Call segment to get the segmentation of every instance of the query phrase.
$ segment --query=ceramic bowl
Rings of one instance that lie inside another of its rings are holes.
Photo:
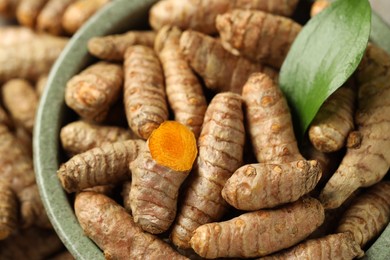
[[[87,50],[87,42],[91,37],[123,32],[130,29],[145,28],[147,21],[148,9],[158,0],[114,0],[95,15],[73,36],[65,49],[54,65],[48,79],[47,87],[42,97],[38,111],[34,133],[34,162],[37,182],[45,208],[55,230],[65,245],[76,259],[95,260],[104,259],[102,252],[83,232],[75,216],[69,195],[64,192],[56,174],[59,164],[66,159],[60,146],[59,135],[61,127],[75,118],[75,114],[64,103],[64,88],[68,80],[94,60]],[[390,227],[388,227],[366,253],[368,259],[390,259]]]
[[[92,37],[124,32],[127,30],[146,27],[147,23],[148,9],[158,0],[115,0],[110,3],[92,17],[72,38],[54,65],[49,76],[47,86],[41,100],[37,115],[34,133],[34,162],[37,182],[45,208],[55,230],[64,244],[76,259],[95,260],[104,259],[102,252],[89,238],[85,236],[76,218],[68,196],[64,191],[56,175],[56,171],[65,158],[60,146],[59,133],[61,127],[74,118],[74,114],[66,105],[64,99],[64,88],[68,80],[94,60],[87,50],[87,41]]]

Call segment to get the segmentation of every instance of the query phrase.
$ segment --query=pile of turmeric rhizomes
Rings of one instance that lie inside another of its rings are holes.
[[[51,225],[44,209],[35,180],[32,156],[32,137],[35,120],[35,114],[39,100],[46,83],[47,75],[58,56],[67,43],[70,36],[96,11],[109,1],[43,0],[1,0],[0,5],[0,16],[1,20],[0,33],[0,168],[0,259],[74,259],[71,254],[67,251]]]
[[[296,259],[351,259],[364,256],[364,252],[388,224],[390,217],[390,182],[383,179],[390,167],[389,112],[390,88],[390,55],[370,43],[358,68],[350,80],[326,100],[313,122],[304,141],[297,144],[287,101],[278,85],[278,71],[302,26],[290,18],[299,1],[162,0],[156,3],[149,12],[150,31],[130,31],[123,34],[92,38],[88,43],[89,52],[100,59],[69,80],[65,89],[65,102],[80,118],[64,126],[60,134],[62,148],[69,157],[56,172],[64,189],[69,193],[75,193],[74,207],[76,216],[86,235],[98,245],[107,259],[174,259],[233,258]]]

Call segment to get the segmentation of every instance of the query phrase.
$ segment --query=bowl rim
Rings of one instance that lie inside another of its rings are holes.
[[[58,201],[68,201],[68,195],[63,189],[56,174],[60,164],[59,151],[60,150],[59,133],[64,119],[57,116],[68,110],[64,101],[64,90],[66,82],[90,62],[93,57],[87,52],[87,41],[92,37],[122,32],[135,28],[137,24],[147,13],[149,8],[159,0],[116,0],[109,3],[89,19],[70,39],[68,43],[54,64],[49,74],[46,88],[43,93],[38,107],[33,134],[33,159],[37,185],[47,214],[57,234],[71,254],[77,259],[89,260],[94,259],[104,259],[102,252],[93,241],[88,238],[81,228],[74,214],[73,206],[68,203],[58,203]],[[364,259],[383,259],[390,258],[390,223],[365,253]],[[98,20],[108,21],[103,23]]]
[[[40,101],[37,112],[33,138],[33,159],[37,185],[47,214],[54,229],[66,247],[76,259],[104,259],[102,252],[93,241],[88,238],[81,228],[74,214],[73,206],[68,203],[68,195],[63,189],[56,174],[60,164],[59,149],[60,151],[59,132],[64,120],[62,116],[67,109],[64,100],[64,90],[67,81],[89,63],[93,58],[87,51],[87,42],[91,37],[123,32],[137,27],[140,21],[144,20],[149,9],[157,0],[130,1],[126,0],[116,0],[107,4],[87,21],[70,39],[68,43],[54,64],[49,74],[47,84]]]

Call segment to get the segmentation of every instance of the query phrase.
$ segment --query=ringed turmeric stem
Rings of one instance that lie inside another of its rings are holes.
[[[51,256],[62,249],[63,249],[64,245],[57,234],[52,230],[32,227],[25,229],[21,229],[10,237],[4,241],[0,241],[0,259],[52,259]]]
[[[291,16],[295,10],[297,5],[299,1],[297,0],[274,0],[271,2],[267,0],[254,0],[250,1],[244,0],[235,0],[234,7],[234,9],[245,9],[260,10],[265,12],[279,15],[284,16]]]
[[[245,165],[236,170],[233,174],[227,181],[222,190],[222,196],[228,203],[238,209],[245,210],[256,210],[264,208],[271,208],[283,204],[296,201],[297,200],[314,189],[321,177],[321,170],[320,165],[316,160],[309,161],[303,160],[299,160],[288,163],[281,164],[263,163]]]
[[[20,78],[35,81],[42,75],[49,72],[53,64],[65,46],[68,40],[67,38],[56,37],[52,36],[42,36],[34,38],[33,40],[23,42],[2,48],[0,48],[0,63],[5,65],[0,67],[0,83],[15,78]]]
[[[63,14],[62,19],[62,25],[65,30],[68,34],[73,35],[90,17],[106,4],[112,0],[77,0],[68,6]]]
[[[61,18],[69,5],[73,3],[76,0],[49,0],[44,6],[40,12],[37,17],[36,27],[38,31],[46,32],[55,35],[59,35],[64,34],[64,30],[62,26]]]
[[[222,41],[233,50],[237,51],[246,58],[266,64],[278,69],[280,68],[293,42],[300,31],[302,26],[289,18],[275,15],[261,11],[249,10],[234,10],[218,16],[217,15],[216,24]]]
[[[123,70],[121,66],[117,64],[101,61],[89,66],[78,74],[74,76],[67,82],[65,92],[65,103],[83,118],[83,119],[94,122],[100,122],[105,119],[110,108],[119,98],[122,90],[123,78]]]
[[[111,35],[99,37],[95,37],[91,38],[88,42],[88,49],[91,54],[99,58],[104,60],[115,61],[124,61],[124,54],[126,50],[129,46],[138,45],[153,47],[156,34],[156,32],[152,31],[129,31],[123,34]]]
[[[360,145],[355,148],[348,148],[339,167],[326,184],[319,197],[325,208],[337,208],[355,191],[361,187],[369,187],[381,181],[388,171],[390,164],[390,122],[390,105],[388,101],[390,98],[390,86],[388,83],[390,80],[390,55],[378,47],[370,44],[367,49],[362,61],[358,68],[356,73],[358,86],[358,106],[355,115],[355,121],[356,127],[362,138]]]
[[[262,260],[280,260],[289,259],[293,260],[306,259],[315,259],[319,260],[338,259],[353,259],[363,257],[364,253],[354,239],[347,233],[338,233],[336,234],[332,234],[316,239],[311,239],[301,243],[283,252],[277,253],[259,259]]]
[[[16,125],[14,130],[14,134],[21,146],[24,150],[26,154],[32,158],[33,156],[33,136],[32,132],[23,127],[19,125]]]
[[[221,14],[233,9],[246,9],[259,10],[270,13],[286,16],[290,16],[298,3],[298,0],[271,0],[258,0],[254,1],[242,0],[202,0],[198,1],[188,0],[162,0],[153,5],[149,13],[149,22],[154,30],[158,30],[166,25],[177,26],[182,29],[191,29],[208,34],[214,34],[217,32],[215,24],[215,20],[218,14]]]
[[[159,234],[168,230],[172,223],[176,215],[178,193],[180,186],[189,174],[189,171],[177,171],[165,166],[160,165],[153,159],[148,150],[144,150],[139,155],[130,165],[130,169],[132,174],[132,182],[130,192],[130,201],[131,211],[134,218],[134,222],[138,224],[143,230],[153,234]]]
[[[390,221],[390,181],[383,181],[376,184],[354,199],[343,214],[339,222],[336,232],[347,232],[351,234],[355,241],[359,244],[361,248],[364,248],[368,242],[379,236],[382,231]]]
[[[308,130],[309,138],[314,147],[320,151],[325,152],[334,152],[339,150],[345,146],[348,135],[354,128],[354,121],[353,117],[355,110],[356,92],[351,82],[350,81],[338,89],[328,98],[320,108],[312,122]]]
[[[15,44],[18,44],[22,42],[28,42],[34,39],[38,35],[31,29],[26,27],[20,26],[3,26],[1,27],[0,28],[0,45],[3,49],[6,46],[11,46]]]
[[[325,236],[334,233],[340,219],[340,217],[345,211],[348,207],[350,203],[352,200],[352,198],[349,198],[347,202],[340,207],[335,209],[333,209],[325,210],[325,217],[323,223],[313,232],[306,238],[308,239],[317,239]],[[318,194],[312,192],[311,195],[318,197]],[[358,195],[357,191],[352,197]]]
[[[232,257],[258,257],[267,255],[292,246],[303,240],[323,222],[324,218],[324,210],[320,202],[314,198],[306,197],[297,201],[275,209],[266,209],[244,213],[239,216],[223,222],[218,222],[202,225],[195,230],[190,242],[192,247],[196,253],[205,258]]]
[[[182,256],[157,237],[142,230],[139,226],[134,223],[132,216],[128,214],[124,208],[108,197],[104,195],[92,192],[81,192],[76,197],[74,206],[76,216],[80,224],[86,235],[94,241],[104,253],[106,259],[171,259],[176,260],[188,258]]]
[[[241,94],[242,88],[250,74],[257,72],[263,72],[269,75],[271,78],[276,79],[279,74],[274,69],[264,66],[257,62],[253,62],[243,57],[235,55],[224,49],[220,41],[214,38],[195,31],[186,31],[181,35],[180,42],[180,49],[183,54],[194,71],[202,77],[207,87],[216,92],[222,92],[227,91]]]
[[[1,90],[2,95],[4,104],[16,124],[21,126],[27,130],[31,133],[33,129],[35,121],[35,113],[37,109],[39,100],[33,87],[28,81],[21,79],[13,79],[6,82],[3,86]]]
[[[205,0],[198,1],[182,0],[162,0],[153,5],[149,13],[149,23],[154,30],[160,30],[164,25],[177,26],[183,30],[187,29],[191,29],[208,34],[216,33],[215,23],[215,19],[218,14],[226,12],[229,8],[229,0]]]
[[[261,73],[254,73],[248,79],[243,88],[242,94],[244,101],[244,105],[246,109],[246,116],[251,142],[258,162],[265,163],[271,162],[276,163],[281,163],[294,161],[304,159],[300,153],[298,147],[293,128],[292,120],[289,108],[286,99],[278,85],[269,77],[265,74]]]
[[[153,49],[145,46],[138,45],[130,46],[126,51],[124,65],[125,76],[124,89],[124,100],[126,116],[129,125],[133,132],[141,138],[145,140],[149,137],[152,131],[157,128],[160,124],[168,119],[168,108],[167,106],[163,72],[158,58]]]
[[[71,155],[75,155],[80,153],[85,152],[93,148],[101,146],[107,143],[111,143],[133,139],[137,139],[136,138],[135,134],[128,129],[115,126],[111,126],[101,125],[90,123],[85,121],[79,120],[68,124],[61,128],[60,134],[60,138],[62,147],[67,153]]]
[[[68,192],[74,192],[99,185],[114,184],[127,180],[131,178],[128,166],[129,163],[137,157],[141,149],[144,149],[145,143],[143,140],[129,140],[125,141],[104,144],[100,147],[96,147],[74,156],[66,162],[62,164],[57,172],[57,175],[64,189]]]
[[[0,125],[0,178],[8,182],[16,194],[20,203],[21,211],[20,213],[21,217],[21,222],[23,227],[28,227],[34,224],[38,221],[45,225],[50,222],[49,221],[46,214],[36,186],[32,159],[21,145],[21,144],[5,125]]]
[[[306,137],[301,144],[299,148],[304,158],[308,160],[316,160],[320,164],[321,170],[321,178],[315,188],[315,193],[319,192],[335,171],[338,167],[341,161],[344,153],[343,154],[343,150],[331,153],[327,153],[317,150]],[[310,194],[314,196],[313,193]]]
[[[1,179],[0,182],[0,240],[6,239],[8,237],[17,229],[18,219],[18,207],[19,207],[16,195],[9,184]]]
[[[226,181],[243,162],[243,150],[245,139],[245,132],[243,120],[242,101],[241,96],[235,93],[227,92],[216,94],[207,109],[201,133],[198,142],[199,154],[190,179],[177,217],[171,233],[171,239],[174,244],[182,248],[190,248],[189,241],[192,235],[193,230],[202,224],[217,221],[224,215],[229,207],[225,200],[222,198],[221,191]]]
[[[31,28],[35,28],[37,18],[40,12],[44,6],[48,1],[49,0],[20,0],[20,2],[17,7],[16,14],[17,19],[20,24],[27,27]]]
[[[156,234],[164,232],[170,227],[176,215],[178,193],[181,185],[188,175],[191,169],[197,155],[197,146],[195,137],[191,130],[185,126],[175,121],[165,121],[156,129],[151,134],[147,142],[149,148],[142,151],[135,161],[130,163],[129,167],[132,173],[132,184],[130,192],[130,200],[131,210],[135,222],[139,224],[143,230]]]
[[[20,204],[20,211],[22,218],[22,225],[26,227],[34,225],[39,227],[48,229],[52,229],[51,223],[47,215],[44,207],[39,193],[38,187],[35,183],[34,185],[24,188],[18,197]]]
[[[201,85],[197,77],[189,66],[184,56],[179,49],[180,48],[179,43],[182,32],[176,27],[171,27],[167,26],[160,29],[156,37],[155,48],[161,61],[165,77],[166,92],[169,104],[173,111],[175,120],[189,127],[194,133],[197,138],[199,136],[207,105],[206,99]]]

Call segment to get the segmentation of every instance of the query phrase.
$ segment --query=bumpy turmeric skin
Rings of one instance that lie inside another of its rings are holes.
[[[65,103],[84,119],[93,122],[101,122],[105,119],[110,108],[119,98],[123,87],[123,70],[120,65],[101,61],[89,66],[78,74],[74,76],[67,82],[65,92]]]
[[[49,0],[20,0],[20,2],[17,6],[16,15],[18,22],[22,25],[31,28],[35,28],[36,24],[37,17],[44,6],[48,1]]]
[[[36,27],[37,31],[44,32],[54,35],[60,35],[64,34],[64,30],[62,26],[61,18],[69,5],[73,3],[76,0],[49,0],[43,7],[37,16],[36,21]]]
[[[256,10],[247,10],[237,9],[217,16],[216,21],[216,25],[220,35],[222,43],[224,41],[224,46],[228,46],[228,50],[233,50],[243,56],[251,60],[272,66],[279,70],[293,42],[300,31],[302,26],[291,19]]]
[[[158,234],[167,231],[173,222],[176,215],[178,195],[181,185],[189,174],[197,155],[197,146],[196,139],[192,131],[184,125],[175,121],[165,121],[156,129],[152,133],[147,142],[147,148],[142,151],[134,161],[129,164],[132,175],[132,185],[130,191],[130,201],[131,211],[135,222],[140,225],[142,229],[153,234]]]
[[[267,255],[292,246],[298,243],[304,239],[322,223],[324,219],[324,210],[320,202],[313,198],[308,197],[276,209],[262,210],[244,213],[238,217],[222,222],[209,223],[198,227],[194,232],[190,242],[192,248],[202,257],[208,258],[229,257],[258,257]]]
[[[31,40],[22,42],[1,48],[0,49],[0,63],[5,65],[0,67],[0,81],[3,82],[15,78],[28,79],[26,80],[36,81],[41,75],[49,73],[50,70],[53,64],[67,43],[68,39],[63,37],[58,37],[43,35],[39,37],[35,37]]]
[[[227,91],[241,94],[243,86],[250,75],[255,72],[263,72],[268,75],[273,79],[278,78],[278,72],[270,67],[264,66],[257,62],[253,62],[243,57],[235,55],[224,49],[220,41],[207,35],[194,31],[186,31],[181,35],[180,42],[180,50],[183,54],[193,70],[202,77],[207,88],[211,89],[214,92],[223,92]]]
[[[365,248],[368,242],[377,237],[388,224],[390,220],[390,181],[383,181],[366,190],[360,195],[356,196],[349,206],[343,214],[339,222],[336,232],[345,232],[350,233],[355,241],[359,244],[361,248]]]
[[[238,167],[242,166],[243,156],[243,150],[245,139],[245,132],[243,120],[242,101],[241,96],[237,94],[229,92],[226,92],[215,95],[208,107],[206,112],[204,121],[198,143],[199,154],[193,170],[183,199],[174,225],[171,234],[171,239],[173,243],[181,248],[190,248],[189,242],[191,238],[193,230],[202,224],[208,223],[220,220],[227,211],[229,206],[222,197],[221,191],[226,181]]]
[[[160,30],[164,25],[177,26],[183,30],[187,29],[191,29],[209,34],[216,32],[215,21],[217,14],[226,12],[229,8],[229,1],[223,0],[199,1],[195,2],[186,0],[182,1],[174,0],[163,0],[153,5],[149,13],[149,22],[154,30]]]
[[[44,226],[49,226],[50,224],[42,203],[35,181],[35,177],[32,159],[13,134],[6,126],[0,124],[0,178],[9,183],[17,196],[20,204],[20,222],[23,227],[28,227],[34,224],[38,224]]]
[[[390,85],[388,84],[390,77],[390,56],[383,50],[373,45],[369,44],[363,59],[356,72],[358,87],[358,105],[355,117],[356,130],[360,133],[362,140],[359,146],[348,148],[339,167],[327,183],[320,195],[320,199],[326,208],[334,208],[338,207],[355,191],[361,187],[369,187],[381,181],[388,171],[390,163],[390,139],[389,135],[390,131],[390,107],[387,102],[390,98]]]
[[[165,77],[166,92],[169,104],[173,111],[175,120],[189,127],[194,133],[197,138],[199,136],[203,122],[204,116],[207,106],[206,100],[201,83],[185,59],[184,55],[180,51],[180,47],[179,42],[182,31],[176,27],[164,26],[166,27],[161,28],[157,34],[154,47],[160,59],[163,69]]]
[[[0,241],[0,259],[51,259],[51,256],[61,250],[63,250],[64,246],[62,242],[58,236],[53,230],[37,228],[38,227],[33,227],[25,229],[20,229],[10,237],[4,241]]]
[[[166,97],[163,72],[158,58],[154,50],[149,47],[138,45],[128,47],[125,53],[124,66],[125,81],[124,84],[124,102],[127,121],[130,128],[136,135],[145,140],[147,140],[153,130],[157,128],[160,124],[168,119],[168,109]]]
[[[37,34],[31,29],[26,27],[13,25],[6,25],[8,26],[4,26],[0,27],[0,46],[4,47],[9,46],[23,42],[27,42],[37,37]]]
[[[342,159],[344,150],[336,151],[338,152],[328,153],[322,152],[316,149],[311,143],[309,139],[306,137],[300,144],[299,148],[302,156],[308,160],[316,160],[320,164],[322,175],[321,173],[321,178],[316,186],[314,191],[310,192],[312,196],[316,197],[322,189],[326,183],[338,167]]]
[[[27,155],[31,158],[33,158],[33,136],[31,132],[21,126],[16,126],[14,130],[14,134],[21,146],[24,150]]]
[[[86,188],[90,188],[95,186],[111,184],[116,184],[131,178],[128,165],[131,161],[135,160],[141,149],[144,149],[145,144],[144,140],[130,140],[104,144],[100,147],[96,147],[74,156],[66,162],[61,165],[57,172],[57,175],[63,188],[70,193],[80,191]]]
[[[298,0],[291,0],[287,1],[283,0],[272,0],[274,1],[262,0],[251,1],[243,0],[237,0],[233,1],[229,0],[202,0],[198,1],[186,0],[163,0],[165,1],[160,1],[153,5],[149,13],[149,22],[153,29],[158,30],[166,25],[177,26],[183,30],[190,29],[202,32],[208,34],[213,34],[217,33],[215,24],[215,20],[218,14],[222,14],[233,9],[244,9],[259,10],[275,14],[286,16],[290,16],[298,3]]]
[[[31,133],[33,129],[35,122],[35,113],[37,109],[39,100],[33,87],[28,81],[21,79],[13,79],[6,82],[1,89],[4,105],[7,109],[16,124],[24,128]]]
[[[89,1],[81,0],[77,0],[68,6],[63,14],[62,19],[62,26],[68,34],[73,35],[89,18],[101,8],[112,0],[87,0]]]
[[[189,170],[185,171],[178,171],[159,164],[153,159],[148,150],[145,150],[139,154],[137,159],[130,163],[130,168],[132,176],[132,182],[130,192],[130,206],[134,222],[138,224],[143,230],[153,234],[160,234],[168,230],[174,220],[176,215],[178,194],[180,186],[189,174]]]
[[[137,139],[134,133],[130,130],[125,128],[114,126],[109,126],[90,123],[85,121],[79,120],[68,124],[61,128],[60,135],[61,144],[63,149],[70,155],[74,155],[85,152],[93,148],[101,146],[107,143],[111,143],[133,139]]]
[[[321,177],[321,169],[319,163],[316,161],[299,160],[283,164],[262,163],[245,165],[239,168],[227,181],[222,190],[222,195],[228,203],[238,209],[245,210],[256,210],[264,208],[270,208],[298,200],[301,197],[314,189]]]
[[[335,91],[321,106],[309,128],[308,132],[309,138],[314,147],[320,151],[329,153],[337,151],[345,147],[349,133],[355,128],[353,117],[356,105],[356,90],[351,78],[350,81]]]
[[[243,88],[242,95],[244,102],[248,127],[248,131],[257,161],[261,163],[284,163],[304,159],[300,153],[294,131],[290,111],[285,96],[277,84],[270,77],[263,73],[253,73],[247,80]]]
[[[52,226],[42,202],[38,188],[39,187],[35,184],[28,187],[23,190],[18,196],[20,204],[20,213],[22,217],[21,222],[21,226],[26,227],[35,226],[48,229],[52,229]]]
[[[316,259],[320,260],[335,259],[353,259],[362,257],[364,253],[356,242],[349,233],[339,233],[337,234],[331,234],[317,239],[313,239],[305,241],[283,252],[264,257],[259,259],[265,260],[300,259]]]
[[[104,195],[92,192],[82,192],[77,194],[74,207],[76,216],[86,235],[90,238],[103,250],[104,254],[107,259],[142,259],[146,258],[155,259],[188,259],[175,251],[167,244],[154,235],[144,232],[139,226],[134,223],[132,216],[128,214],[124,208],[111,199]]]
[[[1,180],[0,183],[0,240],[6,239],[8,237],[17,229],[18,219],[18,207],[19,207],[16,195],[9,184]]]
[[[111,61],[123,61],[124,57],[124,53],[129,46],[138,45],[142,45],[150,47],[153,47],[155,38],[157,33],[153,31],[129,31],[123,34],[110,35],[99,37],[95,37],[91,38],[88,42],[88,49],[91,54],[101,59]]]

